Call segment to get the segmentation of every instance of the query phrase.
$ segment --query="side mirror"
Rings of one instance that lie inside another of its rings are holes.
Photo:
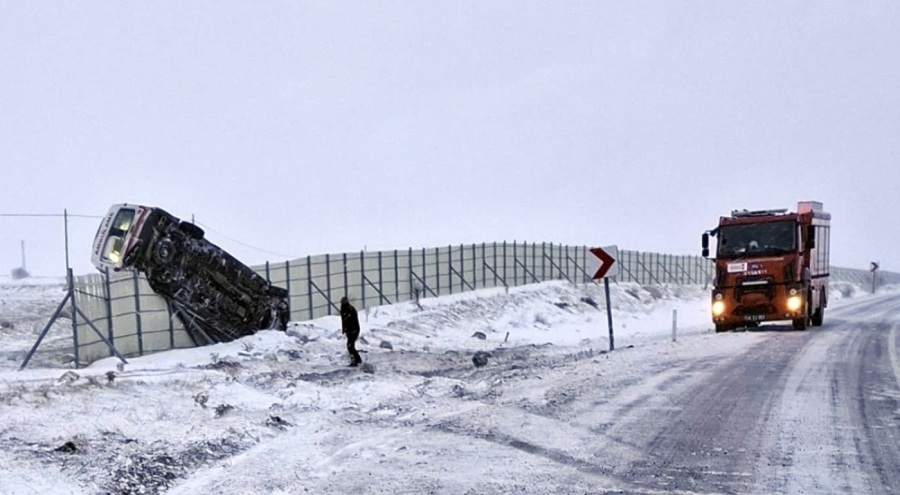
[[[702,236],[701,240],[702,248],[702,256],[705,258],[709,256],[709,234],[707,233],[703,233]]]

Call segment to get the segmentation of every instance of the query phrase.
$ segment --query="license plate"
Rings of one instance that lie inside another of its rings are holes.
[[[765,315],[745,315],[744,319],[746,320],[744,321],[757,322],[762,321],[765,319]]]

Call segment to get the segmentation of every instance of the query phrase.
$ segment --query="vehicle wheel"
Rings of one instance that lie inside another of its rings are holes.
[[[184,221],[181,221],[179,225],[179,229],[183,232],[190,237],[196,239],[202,239],[205,233],[203,229],[192,223]]]
[[[822,326],[824,319],[824,311],[825,309],[823,297],[820,297],[819,305],[816,310],[811,317],[811,322],[812,326]]]
[[[174,258],[175,252],[174,244],[171,240],[166,238],[159,241],[154,251],[154,258],[160,265],[167,265],[171,263]]]
[[[803,317],[792,320],[792,325],[795,330],[802,330],[800,331],[806,330],[809,323],[810,317],[809,319],[808,308]]]

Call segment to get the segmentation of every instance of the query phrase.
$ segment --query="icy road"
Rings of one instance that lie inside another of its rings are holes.
[[[54,363],[52,352],[64,343],[65,328],[57,329],[33,368],[14,371],[34,337],[23,317],[1,335],[0,410],[0,494],[49,493],[245,493],[538,494],[551,493],[720,494],[886,494],[900,491],[900,363],[897,332],[900,325],[900,297],[895,293],[841,299],[837,291],[822,327],[800,332],[776,325],[745,332],[714,334],[708,320],[708,293],[701,288],[644,288],[622,284],[614,287],[617,350],[606,353],[605,315],[584,300],[601,300],[598,287],[550,283],[502,292],[497,290],[423,301],[422,310],[409,304],[374,309],[364,316],[362,347],[369,372],[347,368],[336,316],[294,324],[287,333],[267,331],[231,343],[136,358],[119,371],[113,358],[76,371]],[[29,296],[4,297],[4,312],[42,313],[54,307],[45,290]],[[672,309],[678,309],[681,328],[675,343],[670,335]],[[487,366],[475,367],[471,357],[478,351],[491,353]]]

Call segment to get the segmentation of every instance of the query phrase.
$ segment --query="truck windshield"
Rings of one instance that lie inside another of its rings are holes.
[[[122,249],[124,246],[125,236],[130,228],[134,218],[135,210],[131,209],[121,209],[118,213],[113,221],[108,233],[103,258],[114,263],[118,263],[122,255]]]
[[[796,251],[796,230],[794,222],[783,221],[754,224],[724,226],[720,228],[718,238],[717,257],[724,258],[740,257],[758,254],[784,254]]]

